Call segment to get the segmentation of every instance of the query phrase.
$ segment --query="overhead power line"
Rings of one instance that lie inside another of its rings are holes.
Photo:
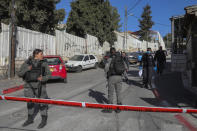
[[[128,11],[128,15],[129,13],[129,12],[135,8],[142,0],[138,0],[134,5],[135,6],[132,6]]]
[[[169,27],[171,25],[164,24],[157,22],[153,22],[156,24]],[[130,15],[132,16],[136,18],[136,19],[140,19],[140,18],[134,15]]]

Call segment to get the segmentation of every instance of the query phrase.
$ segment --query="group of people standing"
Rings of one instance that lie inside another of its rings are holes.
[[[34,98],[34,97],[48,99],[48,96],[46,90],[46,83],[49,78],[51,74],[47,63],[43,58],[43,51],[39,49],[35,49],[33,52],[33,57],[30,58],[23,63],[18,74],[25,82],[24,87],[24,93],[25,97],[29,97]],[[121,93],[123,78],[124,77],[126,82],[128,82],[128,80],[129,62],[125,52],[116,52],[116,48],[111,48],[110,51],[110,57],[105,65],[105,71],[108,84],[108,104],[113,104],[113,93],[115,89],[117,99],[117,103],[118,105],[122,105],[122,99],[120,93]],[[162,51],[162,47],[160,47],[160,48],[156,53],[154,57],[152,56],[150,47],[148,48],[146,53],[143,54],[142,59],[140,66],[142,66],[143,70],[143,87],[148,88],[148,85],[152,88],[151,82],[155,65],[157,65],[157,72],[160,76],[162,74],[166,61],[166,57],[164,52]],[[47,123],[47,121],[48,113],[47,115],[48,105],[44,104],[27,103],[28,114],[28,118],[24,123],[22,126],[25,127],[33,123],[34,121],[34,115],[36,107],[36,104],[39,109],[41,113],[42,122],[38,125],[39,129],[44,127]],[[106,109],[102,111],[105,112],[110,113],[113,111],[110,109]],[[116,114],[120,112],[120,110],[115,110]],[[156,62],[157,64],[154,63]]]
[[[107,61],[106,65],[105,66],[105,72],[107,77],[108,85],[108,104],[113,104],[113,93],[115,89],[117,99],[117,103],[118,105],[122,105],[122,99],[120,94],[122,86],[122,84],[121,84],[123,80],[122,78],[124,77],[126,82],[128,82],[128,74],[127,74],[129,70],[129,62],[125,52],[116,52],[116,50],[115,48],[111,48],[110,51],[110,57]],[[156,55],[154,57],[151,52],[151,48],[147,48],[147,52],[143,53],[141,62],[140,63],[140,67],[143,71],[142,70],[143,82],[143,87],[152,89],[152,78],[154,74],[155,70],[159,76],[160,75],[161,75],[165,66],[166,62],[166,56],[161,46],[160,46],[158,51],[154,54]],[[159,95],[156,89],[154,89],[153,92],[157,98]],[[113,111],[110,109],[106,109],[102,111],[105,112],[110,113]],[[120,110],[115,110],[117,114],[118,112],[119,114]]]
[[[146,53],[143,54],[142,59],[140,63],[140,69],[141,67],[143,71],[142,76],[143,74],[143,87],[146,88],[152,88],[152,82],[151,84],[152,78],[153,76],[155,71],[156,71],[158,75],[162,75],[166,62],[166,56],[163,50],[162,51],[162,46],[160,46],[158,52],[157,50],[154,56],[153,55],[151,52],[151,48],[148,48]]]

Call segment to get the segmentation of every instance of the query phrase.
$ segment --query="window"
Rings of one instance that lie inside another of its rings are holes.
[[[45,59],[49,66],[50,65],[58,65],[62,63],[60,59],[58,58],[45,58]]]
[[[69,59],[72,61],[82,61],[84,57],[83,55],[76,55],[72,57]]]
[[[85,61],[89,60],[89,56],[87,56],[84,58],[84,62]]]
[[[94,60],[96,58],[92,55],[90,55],[90,60]]]

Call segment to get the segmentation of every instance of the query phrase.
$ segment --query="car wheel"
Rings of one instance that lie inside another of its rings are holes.
[[[79,65],[77,69],[77,73],[83,72],[82,71],[82,67],[80,66]]]
[[[98,63],[95,63],[94,69],[97,69],[98,67]]]
[[[64,84],[65,83],[68,83],[67,78],[63,79]]]

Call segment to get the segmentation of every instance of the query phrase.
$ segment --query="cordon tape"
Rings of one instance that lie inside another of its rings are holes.
[[[174,108],[156,107],[137,106],[124,105],[106,104],[91,103],[87,102],[83,102],[67,101],[63,100],[47,99],[30,98],[22,97],[18,97],[8,96],[0,95],[0,100],[16,101],[27,102],[37,103],[48,104],[63,106],[69,106],[78,107],[89,108],[106,109],[118,110],[127,111],[133,111],[150,112],[160,112],[177,113],[197,113],[197,109],[190,109]]]

